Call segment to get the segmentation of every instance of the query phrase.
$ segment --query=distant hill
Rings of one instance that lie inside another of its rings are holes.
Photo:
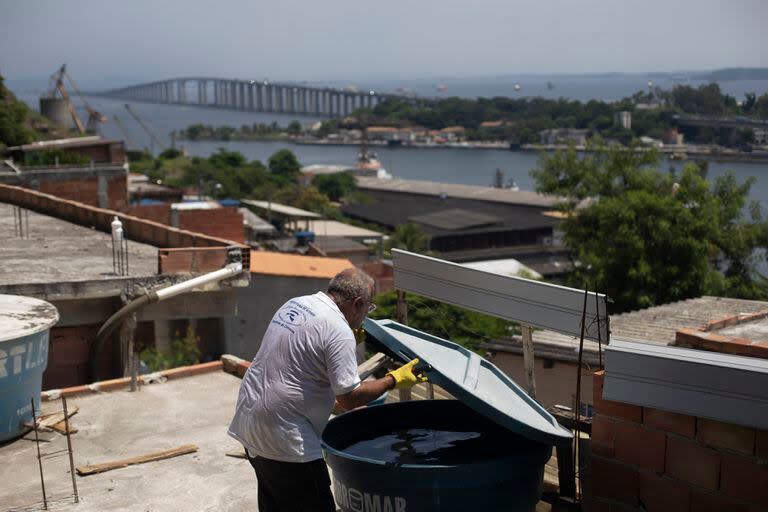
[[[704,80],[717,81],[742,80],[764,80],[768,79],[768,68],[725,68],[705,73],[697,74],[696,78]]]

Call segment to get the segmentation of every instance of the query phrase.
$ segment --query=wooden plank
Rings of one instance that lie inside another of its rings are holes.
[[[42,416],[38,418],[38,428],[43,428],[52,429],[53,425],[63,422],[65,418],[63,410],[53,413]],[[79,410],[78,406],[74,406],[69,412],[68,416],[71,417],[76,414]]]
[[[572,447],[570,444],[556,445],[557,466],[559,487],[560,495],[566,497],[575,498],[576,494],[576,478],[574,473],[574,469]]]
[[[361,380],[364,380],[389,362],[386,355],[381,352],[377,353],[369,359],[365,361],[358,366],[358,372]]]
[[[530,397],[535,399],[536,395],[534,369],[535,360],[532,336],[532,326],[522,323],[521,326],[522,341],[524,361],[524,369],[526,381],[526,389]]]
[[[50,426],[51,429],[61,434],[66,435],[67,433],[66,426],[67,420],[63,420],[59,422]],[[71,425],[71,422],[69,428],[69,433],[72,434],[79,432],[77,428]]]
[[[76,468],[78,475],[83,476],[100,473],[133,465],[141,464],[154,461],[166,459],[186,454],[193,453],[198,451],[198,446],[190,444],[167,450],[152,453],[130,458],[93,465],[85,466],[80,466]]]

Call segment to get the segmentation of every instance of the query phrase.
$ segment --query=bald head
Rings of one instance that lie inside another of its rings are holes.
[[[373,279],[360,269],[354,268],[350,268],[342,271],[335,276],[330,282],[328,286],[327,293],[340,300],[352,300],[358,297],[369,303],[372,299],[374,283]]]

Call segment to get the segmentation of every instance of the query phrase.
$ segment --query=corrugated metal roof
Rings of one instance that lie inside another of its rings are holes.
[[[361,237],[372,238],[378,238],[384,235],[380,232],[375,231],[332,220],[313,220],[309,222],[309,230],[314,232],[319,236],[335,236],[361,238]]]
[[[121,143],[124,141],[116,139],[104,139],[99,136],[89,136],[87,137],[79,137],[64,139],[38,141],[28,144],[8,148],[9,151],[20,151],[24,152],[46,150],[58,148],[69,148],[87,146],[105,145]]]
[[[698,328],[713,320],[742,313],[754,313],[768,309],[768,302],[740,299],[706,296],[685,300],[637,311],[611,316],[611,325],[612,337],[617,337],[622,339],[646,342],[662,345],[667,345],[674,342],[676,331],[681,328]]]
[[[710,321],[743,313],[753,313],[768,310],[768,302],[708,296],[695,298],[617,315],[610,316],[611,338],[664,346],[674,343],[677,330],[683,328],[698,328]],[[575,360],[579,344],[579,338],[547,330],[535,330],[532,335],[537,354],[542,350],[564,360]],[[489,350],[502,350],[517,353],[521,352],[519,339],[510,339],[481,345]],[[592,358],[596,357],[598,350],[598,343],[584,339],[584,353]]]
[[[395,179],[383,180],[376,178],[357,177],[358,187],[363,189],[415,193],[441,197],[445,195],[449,197],[513,204],[552,207],[561,199],[554,196],[547,196],[531,191],[524,191],[469,185],[442,183],[428,181]]]
[[[321,215],[317,213],[278,203],[266,201],[262,201],[243,199],[242,202],[248,205],[264,210],[270,210],[274,213],[292,217],[305,218],[321,218]]]
[[[348,259],[319,257],[297,255],[262,251],[251,251],[251,263],[250,270],[253,274],[332,279],[338,272],[355,266]]]
[[[500,223],[501,219],[496,216],[490,215],[459,208],[452,208],[409,217],[409,221],[417,222],[426,225],[446,230],[458,230]]]

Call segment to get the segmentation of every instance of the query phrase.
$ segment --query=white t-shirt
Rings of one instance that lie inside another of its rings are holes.
[[[229,435],[241,442],[251,455],[287,462],[305,462],[322,458],[320,437],[335,403],[335,396],[350,392],[360,385],[357,367],[354,333],[334,301],[322,291],[312,295],[291,299],[277,311],[265,333],[261,346],[241,384],[235,414],[228,431]]]

